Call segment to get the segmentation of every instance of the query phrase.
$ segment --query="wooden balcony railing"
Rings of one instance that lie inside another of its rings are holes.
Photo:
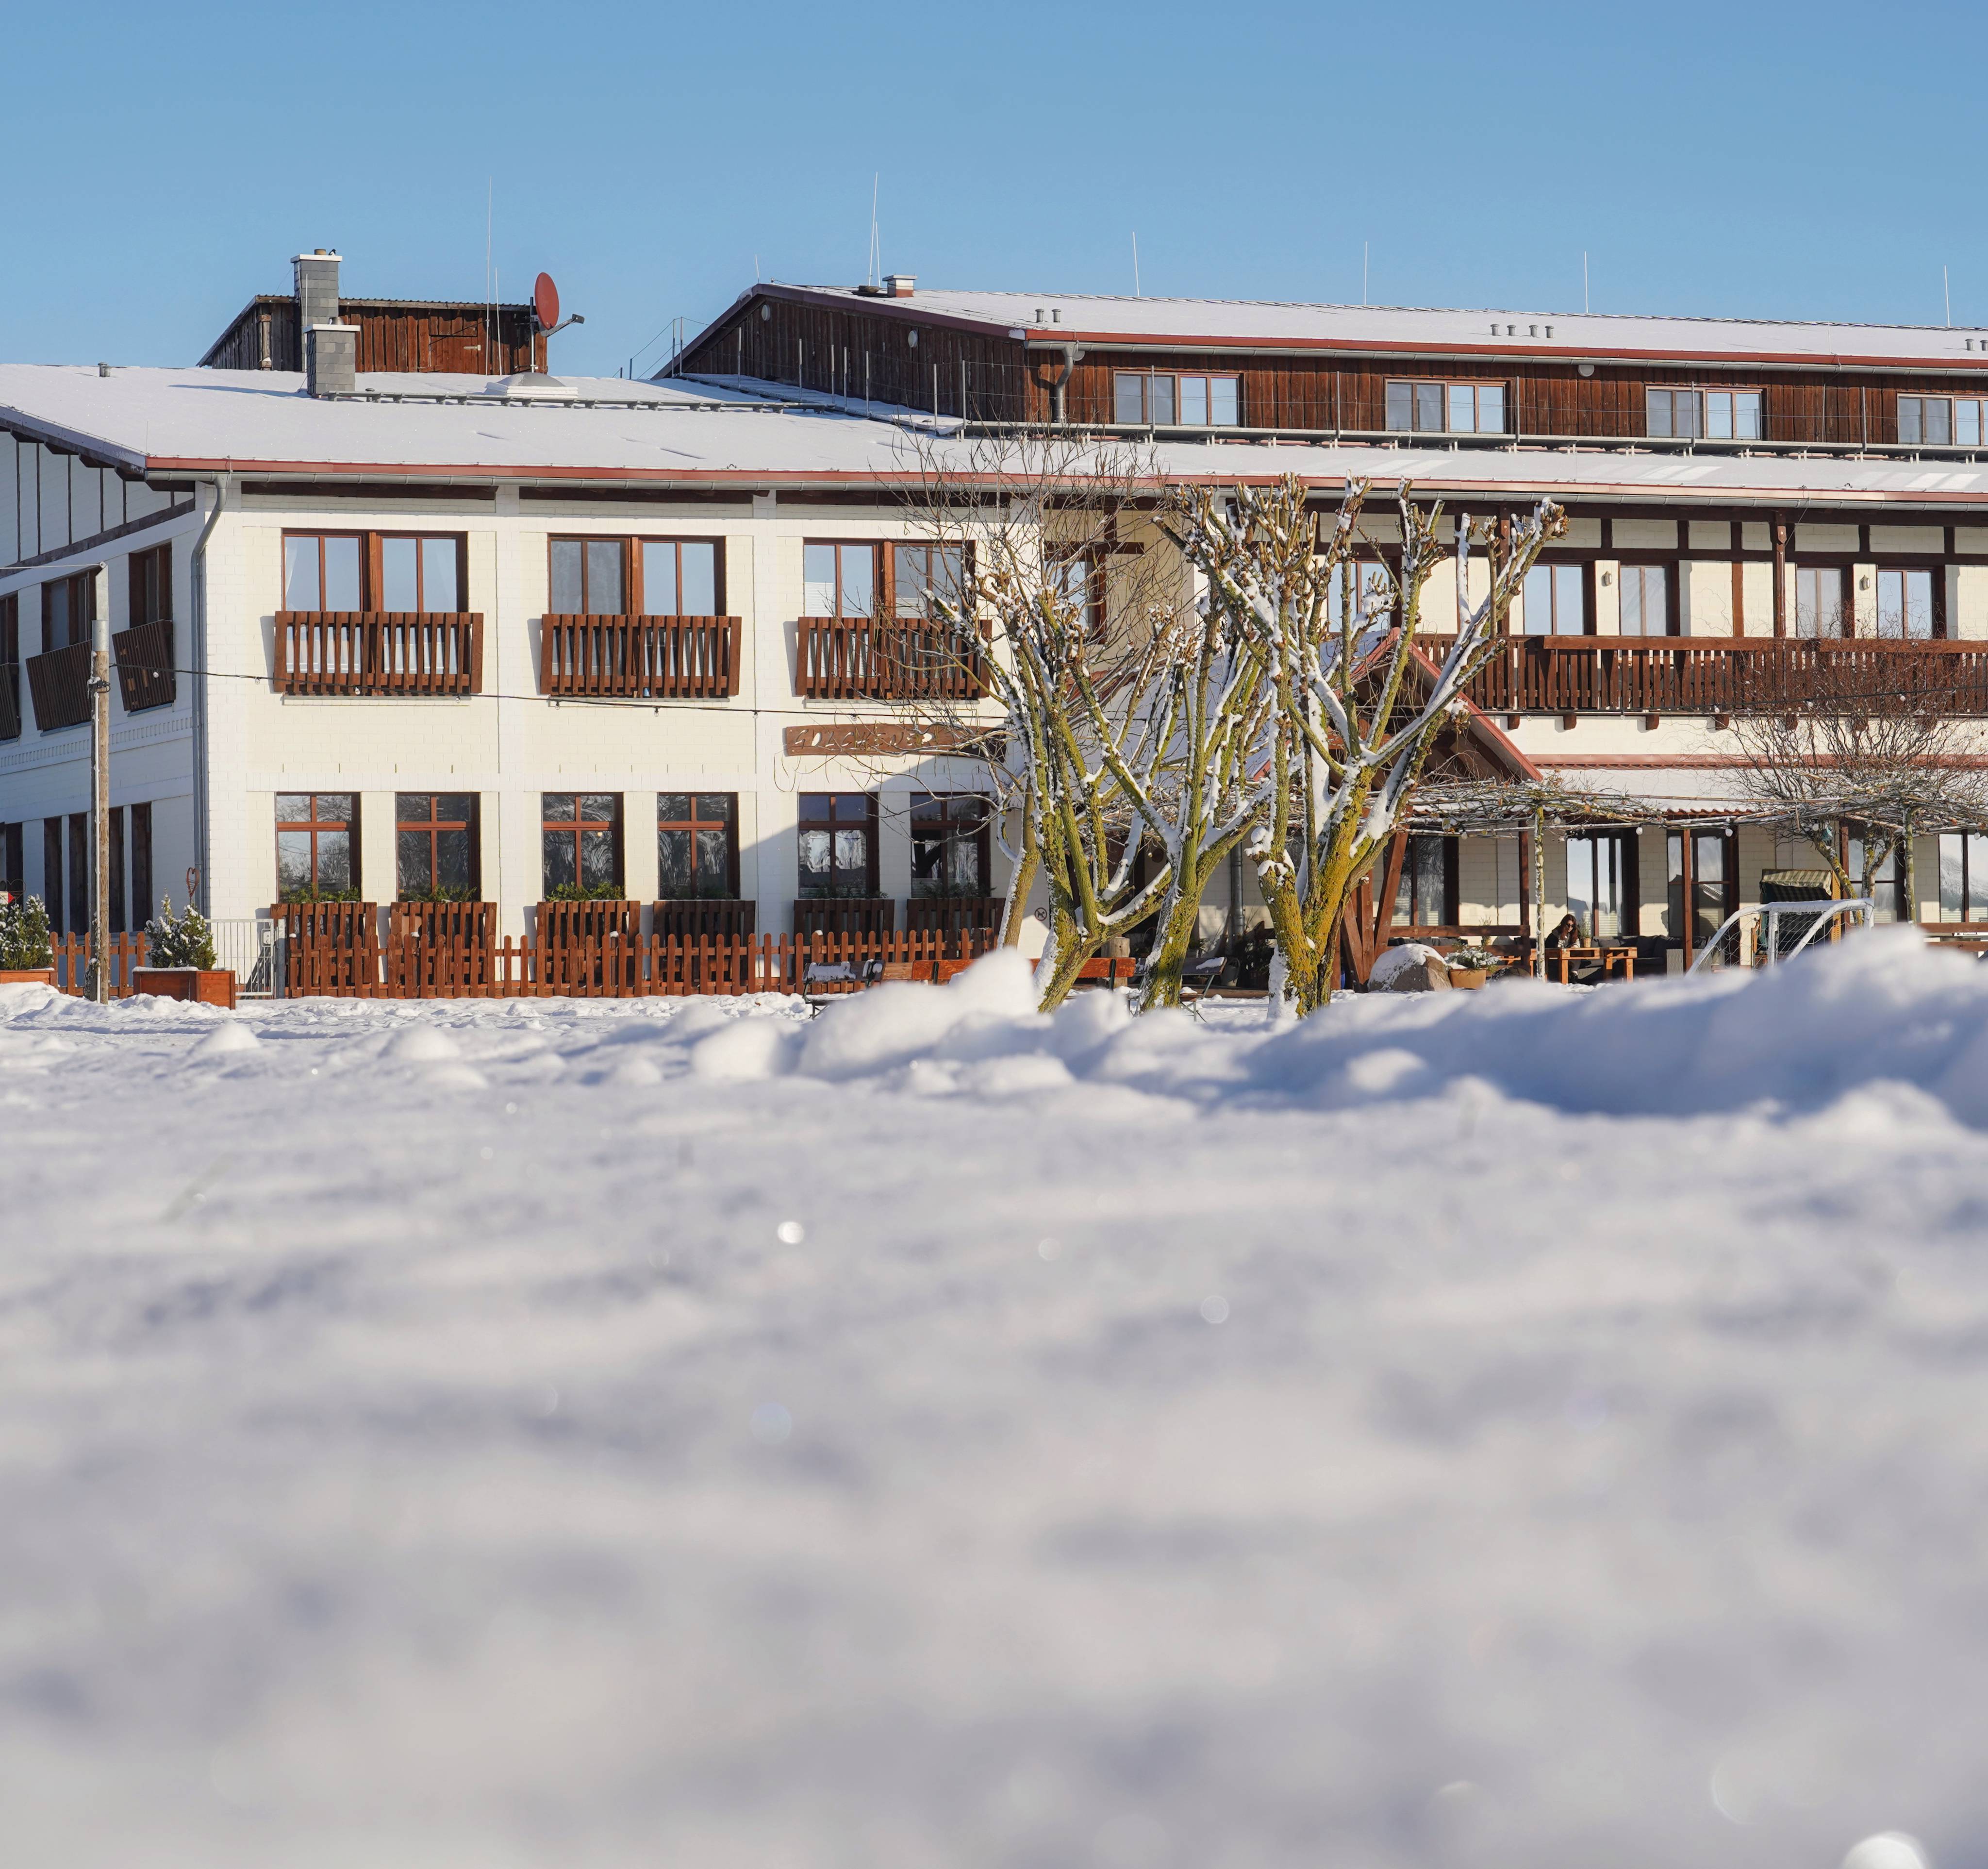
[[[731,698],[739,694],[740,619],[735,617],[546,615],[541,620],[540,689],[543,694],[630,697],[650,699]]]
[[[984,652],[978,647],[963,653],[955,633],[942,625],[915,619],[803,618],[799,619],[796,692],[802,696],[824,699],[978,700],[988,692]]]
[[[1489,713],[1729,714],[1797,701],[1815,689],[1820,673],[1830,690],[1850,691],[1867,675],[1875,691],[1909,669],[1912,689],[1944,713],[1988,716],[1988,642],[1657,638],[1593,637],[1503,638],[1467,689],[1471,700]],[[1435,660],[1447,654],[1451,638],[1422,635],[1417,642]]]
[[[170,619],[137,625],[111,637],[111,647],[123,707],[127,713],[171,705],[176,697],[174,625]]]
[[[43,732],[86,723],[90,716],[89,679],[91,646],[85,641],[27,659],[26,665],[36,726]]]
[[[481,691],[483,618],[476,613],[329,613],[278,612],[275,618],[274,685],[279,692],[298,695],[386,696],[468,695]]]

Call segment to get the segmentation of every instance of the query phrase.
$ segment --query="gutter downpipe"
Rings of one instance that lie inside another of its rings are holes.
[[[1065,388],[1077,363],[1085,354],[1083,347],[1073,343],[1066,343],[1060,347],[1063,361],[1063,370],[1051,386],[1053,404],[1053,420],[1058,426],[1065,424]]]
[[[233,476],[224,472],[214,480],[215,500],[191,554],[194,629],[191,671],[194,681],[193,737],[194,824],[194,850],[199,908],[211,919],[210,824],[208,628],[205,553],[209,540],[223,512]]]

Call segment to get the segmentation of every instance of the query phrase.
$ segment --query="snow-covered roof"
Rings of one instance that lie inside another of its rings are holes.
[[[357,398],[313,399],[294,373],[181,369],[0,364],[0,428],[53,443],[130,473],[170,477],[225,471],[267,475],[632,482],[771,487],[854,482],[891,487],[922,478],[921,445],[943,464],[955,447],[950,423],[811,398],[779,388],[563,378],[570,396],[492,394],[481,376],[361,375]],[[1512,500],[1545,491],[1570,498],[1793,504],[1817,501],[1988,508],[1988,462],[1640,452],[1634,447],[1336,446],[1215,440],[1160,443],[1151,456],[1166,479],[1262,482],[1292,472],[1326,486],[1361,476],[1385,488],[1406,477],[1425,490]]]
[[[1988,371],[1988,331],[1973,326],[1950,327],[1499,310],[1455,310],[918,288],[910,298],[875,297],[835,286],[762,286],[756,289],[782,296],[837,301],[911,323],[947,321],[995,329],[1018,338],[1117,344],[1426,352],[1584,359],[1680,359],[1820,366],[1854,364]]]

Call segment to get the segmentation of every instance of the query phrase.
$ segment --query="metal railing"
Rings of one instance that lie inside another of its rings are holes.
[[[1869,897],[1844,899],[1824,899],[1771,903],[1742,909],[1732,915],[1699,950],[1687,971],[1692,974],[1723,968],[1772,966],[1794,959],[1817,941],[1825,932],[1870,927],[1875,912],[1875,899]]]
[[[274,997],[281,996],[281,973],[276,950],[276,930],[269,917],[217,919],[210,923],[214,936],[218,965],[236,973],[239,997]]]

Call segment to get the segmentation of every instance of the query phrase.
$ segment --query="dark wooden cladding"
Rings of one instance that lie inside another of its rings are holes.
[[[88,687],[92,648],[86,641],[60,648],[27,659],[25,664],[37,728],[44,731],[83,724],[89,719],[90,708]]]
[[[123,703],[127,713],[171,705],[177,697],[174,624],[168,619],[136,625],[111,637],[111,647]]]
[[[529,305],[505,304],[494,307],[495,335],[485,331],[492,310],[481,304],[341,299],[340,320],[357,327],[357,369],[360,373],[433,372],[499,376],[546,369],[546,344]],[[269,295],[255,299],[237,317],[201,360],[203,366],[222,369],[303,371],[299,308],[292,297]]]
[[[1391,380],[1503,385],[1506,434],[1538,439],[1647,438],[1647,389],[1666,387],[1761,391],[1764,447],[1898,445],[1897,398],[1901,394],[1988,397],[1988,373],[1757,367],[1733,362],[1596,363],[1584,377],[1577,355],[1566,359],[1366,356],[1199,349],[1090,350],[1070,369],[1063,393],[1065,419],[1083,426],[1115,425],[1114,374],[1121,371],[1234,375],[1239,378],[1239,428],[1362,435],[1388,433],[1386,388]],[[917,299],[815,303],[765,295],[750,300],[681,361],[685,374],[747,377],[978,421],[1046,422],[1053,419],[1055,388],[1067,366],[1060,350],[1028,347],[998,330],[968,330],[918,321]]]
[[[648,699],[732,698],[739,694],[741,619],[735,617],[618,616],[548,614],[541,618],[540,691],[548,696],[624,697]]]

